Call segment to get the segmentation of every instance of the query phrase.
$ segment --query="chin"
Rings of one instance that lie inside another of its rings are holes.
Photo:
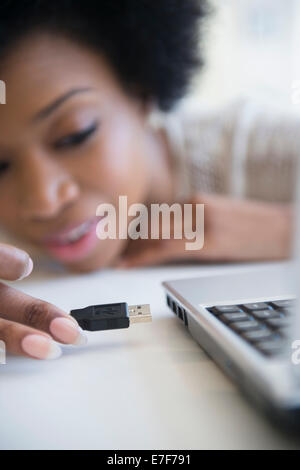
[[[69,271],[77,273],[86,273],[95,271],[106,268],[112,267],[122,254],[127,244],[127,240],[106,240],[100,242],[98,247],[90,255],[83,259],[79,261],[64,263],[64,265]]]

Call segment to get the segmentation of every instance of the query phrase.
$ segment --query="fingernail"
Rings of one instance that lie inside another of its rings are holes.
[[[31,258],[29,258],[29,259],[24,272],[20,278],[17,280],[21,280],[25,278],[32,272],[33,266],[33,262]]]
[[[72,315],[70,314],[69,313],[67,319],[73,322],[77,327],[78,329],[79,327],[78,322],[76,321],[74,317],[70,316]]]
[[[52,334],[60,341],[67,344],[72,344],[78,346],[84,346],[87,342],[87,337],[83,331],[76,322],[75,324],[73,320],[74,319],[62,317],[58,317],[51,321],[50,328]]]
[[[60,347],[54,341],[49,338],[39,335],[32,334],[25,337],[22,341],[21,345],[24,352],[29,355],[33,357],[38,359],[51,360],[56,359],[61,356],[62,352]]]

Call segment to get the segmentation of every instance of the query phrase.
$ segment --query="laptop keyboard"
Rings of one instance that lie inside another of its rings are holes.
[[[281,300],[279,301],[274,301],[250,303],[235,305],[220,305],[211,307],[207,309],[210,312],[224,324],[250,344],[258,351],[267,356],[272,356],[280,354],[283,350],[286,341],[287,333],[294,304],[294,300]]]

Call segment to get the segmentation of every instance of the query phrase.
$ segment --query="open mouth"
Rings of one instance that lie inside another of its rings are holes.
[[[98,240],[96,232],[97,223],[102,219],[98,217],[94,217],[72,228],[66,230],[47,238],[43,245],[50,255],[60,261],[70,262],[74,261],[74,262],[84,258],[91,252],[96,245]]]
[[[63,246],[75,243],[85,236],[91,229],[93,226],[95,222],[94,220],[89,220],[71,230],[67,232],[65,232],[56,236],[52,237],[52,239],[49,239],[48,244]]]

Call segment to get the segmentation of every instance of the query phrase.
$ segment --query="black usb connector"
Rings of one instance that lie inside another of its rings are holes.
[[[112,304],[103,304],[90,306],[80,309],[71,310],[71,315],[78,323],[83,330],[94,331],[128,328],[131,323],[146,322],[152,321],[152,318],[149,304],[129,306],[126,303],[114,303]]]

